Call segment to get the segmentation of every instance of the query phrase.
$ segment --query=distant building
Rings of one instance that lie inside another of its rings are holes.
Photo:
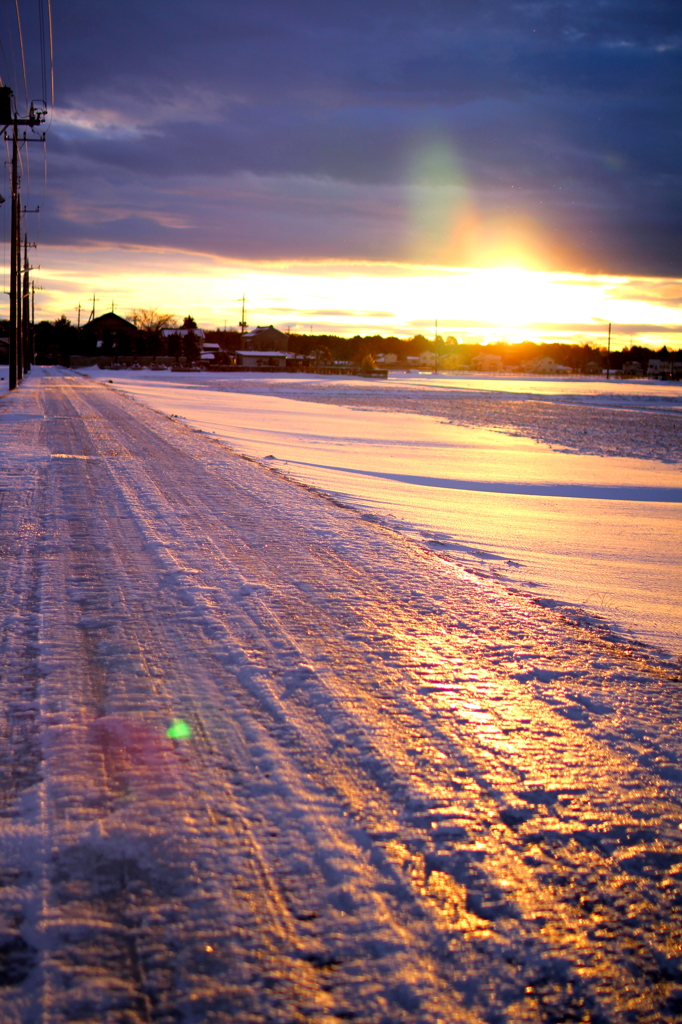
[[[281,369],[286,369],[287,359],[294,357],[285,351],[252,349],[250,350],[236,350],[237,364],[246,368],[256,369],[260,368]]]
[[[243,335],[240,342],[242,350],[249,351],[274,351],[286,353],[289,349],[289,338],[287,334],[276,329],[273,325],[256,327]]]
[[[428,350],[423,350],[418,357],[418,365],[422,368],[435,368],[436,362],[436,357],[434,353]]]
[[[99,356],[107,354],[115,359],[121,355],[135,354],[140,333],[134,323],[110,311],[85,323],[78,334],[78,346],[82,353],[95,353]]]
[[[505,369],[502,358],[499,354],[485,353],[478,353],[471,361],[471,368],[476,371],[483,372],[501,372]]]
[[[539,374],[570,374],[573,372],[571,367],[559,364],[549,357],[544,357],[524,364],[523,368],[528,371]]]
[[[199,357],[201,361],[207,362],[214,361],[219,353],[221,352],[220,345],[215,342],[210,342],[204,341],[201,347],[200,355]]]
[[[108,312],[101,316],[88,321],[80,330],[94,335],[99,339],[106,338],[112,340],[118,337],[133,337],[138,335],[138,328],[130,321],[113,312]]]
[[[679,379],[682,375],[682,362],[670,359],[649,359],[647,365],[647,377],[663,379]]]

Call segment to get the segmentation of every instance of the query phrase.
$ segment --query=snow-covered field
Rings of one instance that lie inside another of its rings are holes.
[[[290,476],[339,497],[463,564],[532,589],[540,597],[579,606],[646,641],[680,654],[682,641],[682,386],[649,382],[484,378],[395,374],[388,382],[286,375],[88,371],[156,409],[178,417],[255,458],[265,459]]]
[[[3,1024],[341,1024],[625,1024],[678,1024],[682,1010],[682,694],[678,664],[440,558],[360,513],[273,471],[273,460],[240,458],[226,445],[86,377],[57,369],[32,373],[0,406],[0,1019]],[[475,466],[487,450],[500,479],[507,464],[504,437],[475,441],[465,478],[488,479]],[[230,414],[246,416],[251,398],[207,392],[200,399],[241,398]],[[653,486],[643,467],[631,487]],[[591,476],[584,487],[623,486]],[[269,442],[283,435],[264,421]]]

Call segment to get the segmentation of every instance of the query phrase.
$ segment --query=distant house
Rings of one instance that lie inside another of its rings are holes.
[[[99,317],[90,320],[82,327],[82,331],[94,335],[99,339],[105,338],[110,340],[114,340],[119,337],[134,337],[138,335],[138,328],[130,321],[113,312],[108,312]]]
[[[570,374],[573,372],[571,367],[558,364],[550,357],[544,357],[524,364],[524,369],[537,374]]]
[[[397,363],[398,359],[397,355],[393,353],[379,353],[375,358],[377,363],[388,365]]]
[[[256,369],[260,368],[281,369],[286,369],[287,360],[294,357],[285,351],[252,349],[254,350],[236,350],[237,364],[247,369],[249,368]]]
[[[471,369],[481,372],[501,372],[505,369],[501,355],[489,353],[480,353],[473,357],[471,361]]]
[[[247,351],[273,351],[286,353],[289,349],[289,336],[272,325],[255,327],[241,337],[241,349]]]
[[[676,361],[672,359],[649,359],[647,365],[647,376],[651,378],[668,379],[668,378],[679,379],[682,375],[682,362]]]
[[[134,323],[110,311],[85,323],[80,329],[78,346],[84,356],[88,353],[115,359],[122,355],[136,354],[137,343],[140,333]]]
[[[214,361],[219,353],[221,352],[220,345],[215,342],[210,342],[204,341],[201,347],[200,355],[199,357],[201,361],[208,362]]]
[[[418,357],[418,365],[422,368],[435,368],[436,362],[436,357],[434,353],[428,350],[423,350]]]

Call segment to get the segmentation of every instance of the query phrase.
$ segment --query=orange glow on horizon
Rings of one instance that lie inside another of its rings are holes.
[[[431,337],[436,318],[442,335],[474,342],[545,340],[603,344],[608,321],[613,323],[613,348],[640,342],[659,349],[663,343],[677,347],[682,343],[682,313],[679,307],[682,282],[676,279],[623,277],[550,272],[533,267],[533,249],[515,253],[511,245],[486,267],[438,264],[330,260],[308,261],[236,261],[203,254],[139,249],[41,247],[41,292],[36,293],[36,319],[53,319],[63,314],[76,321],[79,301],[88,316],[93,292],[97,295],[96,314],[104,313],[115,301],[116,311],[125,316],[132,308],[153,307],[182,316],[192,313],[203,327],[237,327],[242,293],[246,295],[248,324],[271,324],[300,333],[377,334],[408,337],[420,332]],[[470,207],[463,216],[474,234],[476,213]]]

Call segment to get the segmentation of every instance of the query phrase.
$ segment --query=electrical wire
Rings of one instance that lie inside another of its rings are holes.
[[[45,10],[43,0],[38,0],[39,41],[41,73],[41,95],[43,104],[47,107],[47,87],[46,64],[45,16]]]
[[[29,102],[29,97],[26,66],[25,52],[23,40],[23,33],[19,5],[19,0],[15,0],[15,6],[20,49],[22,66],[24,87],[26,108],[28,108]]]
[[[47,122],[43,136],[43,194],[37,217],[36,234],[36,244],[40,243],[41,211],[47,200],[47,148],[45,134],[49,129],[53,120],[55,99],[54,58],[53,35],[53,28],[51,0],[39,0],[41,15],[41,50],[43,69],[45,61],[44,14],[45,8],[47,15],[47,34],[49,65],[49,77],[50,97],[45,96],[45,101],[48,108]],[[47,92],[47,83],[44,88]]]
[[[5,0],[4,9],[5,7],[5,15],[7,26],[7,39],[9,44],[10,60],[8,63],[8,69],[11,73],[11,80],[13,84],[17,81],[17,68],[14,41],[14,33],[10,19],[9,0]]]
[[[39,106],[46,108],[47,120],[42,132],[43,187],[42,201],[37,209],[38,221],[34,230],[38,240],[41,234],[40,211],[47,198],[47,149],[45,135],[53,120],[55,96],[54,44],[51,0],[38,0],[39,69],[33,67],[34,48],[28,55],[25,47],[20,0],[14,0],[14,12],[10,11],[11,0],[4,0],[5,16],[7,31],[0,34],[0,55],[1,67],[0,84],[11,82],[13,86],[22,81],[28,114],[30,99],[28,82],[29,70],[40,74],[41,101]],[[35,204],[32,195],[33,186],[29,138],[25,129],[18,148],[18,179],[23,182],[21,207],[27,211]],[[8,288],[8,280],[7,225],[11,201],[6,201],[0,220],[3,228],[1,277],[3,282],[3,291]],[[8,184],[11,162],[11,139],[5,135],[6,160],[1,174],[5,195],[12,186]],[[16,89],[13,90],[16,115]],[[28,67],[28,57],[31,57],[31,68]]]
[[[54,110],[55,94],[54,71],[53,27],[51,0],[46,0],[47,5],[48,23],[49,53],[50,79],[50,87],[51,91],[50,100],[50,110]]]
[[[6,56],[1,34],[0,36],[0,56],[2,59],[2,65],[3,69],[9,69],[9,63]],[[5,83],[2,75],[0,73],[0,85],[4,85]]]

